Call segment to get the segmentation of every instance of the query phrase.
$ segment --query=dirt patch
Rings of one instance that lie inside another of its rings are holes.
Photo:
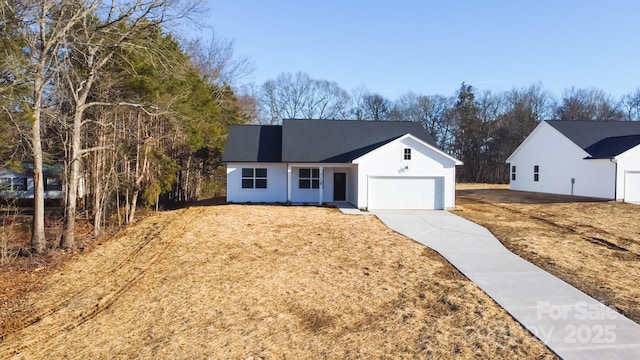
[[[27,297],[25,311],[14,313],[16,327],[4,333],[4,340],[0,344],[0,358],[15,357],[34,359],[71,358],[366,358],[554,358],[547,348],[525,330],[487,296],[436,253],[390,230],[374,217],[347,216],[334,209],[304,207],[234,206],[198,207],[160,213],[147,219],[86,255],[75,257],[62,268],[41,279],[41,288]]]
[[[456,190],[460,190],[481,189],[508,189],[510,185],[506,184],[496,184],[476,183],[456,183]]]
[[[486,227],[510,250],[562,279],[635,321],[640,323],[640,289],[638,285],[640,274],[640,206],[624,203],[606,201],[590,198],[511,191],[503,189],[477,189],[457,191],[457,214]]]

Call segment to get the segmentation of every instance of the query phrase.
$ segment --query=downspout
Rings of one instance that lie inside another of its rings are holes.
[[[291,174],[292,170],[291,165],[290,163],[287,163],[287,190],[286,203],[289,204],[291,203]]]
[[[615,164],[614,181],[614,195],[613,200],[616,201],[617,201],[617,184],[618,166],[617,159],[613,158],[610,158],[609,161]]]
[[[322,206],[323,202],[324,180],[324,168],[325,167],[321,166],[319,168],[319,196],[318,205]]]

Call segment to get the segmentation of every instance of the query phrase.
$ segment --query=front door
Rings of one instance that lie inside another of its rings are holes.
[[[334,179],[333,201],[346,201],[346,173],[339,173],[335,172],[333,181]]]

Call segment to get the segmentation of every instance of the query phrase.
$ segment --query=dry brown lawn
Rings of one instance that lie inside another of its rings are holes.
[[[635,321],[640,322],[640,211],[640,206],[625,203],[601,201],[596,199],[532,193],[477,187],[476,189],[457,190],[457,214],[486,227],[512,251],[571,284]]]
[[[12,312],[13,321],[1,329],[0,358],[44,359],[169,358],[253,359],[384,358],[472,358],[547,359],[555,357],[545,346],[525,330],[487,296],[436,253],[390,230],[374,217],[344,215],[334,209],[306,207],[234,206],[197,207],[166,212],[150,217],[85,255],[77,256],[39,282],[37,291],[31,292],[20,308]]]

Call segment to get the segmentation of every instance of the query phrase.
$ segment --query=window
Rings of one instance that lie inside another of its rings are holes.
[[[27,178],[23,177],[14,177],[12,178],[8,177],[0,178],[0,190],[17,191],[27,191]]]
[[[61,191],[62,189],[62,182],[60,179],[52,178],[47,178],[49,177],[45,178],[45,191]]]
[[[537,182],[539,181],[539,167],[538,165],[534,165],[534,181]]]
[[[514,164],[511,168],[511,180],[514,181],[516,180],[516,167]]]
[[[0,190],[11,190],[12,180],[11,178],[0,178]]]
[[[299,189],[319,189],[319,168],[300,168],[299,171]]]
[[[242,168],[242,189],[267,189],[267,168]]]
[[[12,181],[12,186],[14,191],[26,191],[27,189],[27,178],[13,178]]]
[[[411,160],[411,149],[409,148],[404,148],[403,153],[403,160]]]

